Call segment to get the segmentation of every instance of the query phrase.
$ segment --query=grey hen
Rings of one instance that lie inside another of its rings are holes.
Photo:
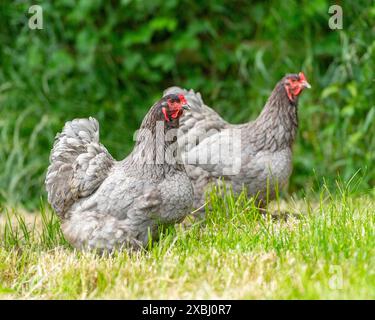
[[[173,224],[181,221],[188,214],[193,202],[193,188],[183,165],[171,156],[167,156],[176,139],[166,137],[179,126],[179,119],[187,105],[184,95],[172,95],[166,96],[155,104],[145,117],[138,133],[136,145],[130,155],[122,161],[115,161],[99,140],[99,124],[94,118],[74,120],[65,124],[62,133],[57,135],[50,157],[50,163],[45,182],[48,195],[48,200],[62,221],[62,230],[67,240],[75,247],[82,249],[86,248],[102,250],[110,250],[124,246],[136,249],[146,245],[150,235],[155,238],[159,224]]]
[[[277,189],[281,188],[287,184],[292,171],[292,148],[298,125],[297,108],[299,95],[305,88],[311,88],[303,73],[286,75],[275,87],[261,113],[256,120],[245,124],[237,125],[230,124],[224,120],[213,110],[204,104],[200,94],[177,87],[172,87],[166,90],[163,94],[178,93],[184,94],[191,108],[181,122],[180,128],[182,133],[178,140],[180,149],[187,172],[193,183],[195,196],[194,201],[194,207],[199,208],[204,204],[205,192],[210,186],[225,183],[230,185],[235,193],[239,193],[245,188],[249,196],[257,196],[260,205],[264,206],[268,200],[274,199]]]

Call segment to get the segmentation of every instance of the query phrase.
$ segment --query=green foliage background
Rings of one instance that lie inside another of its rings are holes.
[[[324,176],[328,184],[333,184],[338,173],[347,180],[360,168],[363,174],[362,191],[375,185],[375,6],[374,1],[339,1],[344,13],[344,29],[339,31],[328,28],[328,8],[334,1],[193,1],[163,0],[143,1],[129,0],[115,1],[102,0],[12,1],[0,1],[0,203],[21,203],[32,209],[38,202],[40,195],[45,196],[43,181],[54,136],[62,127],[65,121],[78,117],[94,116],[100,121],[102,141],[116,158],[123,158],[132,148],[133,136],[147,110],[169,85],[178,85],[200,91],[205,101],[229,121],[236,123],[248,121],[259,113],[275,84],[284,74],[304,70],[313,89],[304,93],[299,105],[300,127],[295,149],[294,170],[290,186],[291,192],[308,189]],[[44,30],[30,30],[28,26],[28,8],[33,4],[42,4],[44,16]]]

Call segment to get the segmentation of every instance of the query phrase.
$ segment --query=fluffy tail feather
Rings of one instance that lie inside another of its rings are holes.
[[[48,168],[45,182],[48,195],[48,200],[59,216],[63,217],[67,210],[77,199],[88,196],[94,192],[108,175],[108,173],[114,162],[114,160],[103,145],[99,144],[99,125],[96,119],[90,117],[89,119],[76,119],[66,123],[61,133],[57,134],[53,148],[50,157],[50,165]]]

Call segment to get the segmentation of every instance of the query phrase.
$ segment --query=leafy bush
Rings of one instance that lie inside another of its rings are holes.
[[[101,140],[116,158],[122,158],[132,149],[133,133],[138,127],[146,111],[168,86],[178,85],[200,91],[206,103],[214,108],[228,120],[237,123],[247,121],[258,114],[277,81],[286,73],[304,71],[313,88],[302,96],[300,107],[300,130],[295,149],[294,172],[290,186],[292,192],[313,186],[316,177],[325,176],[327,183],[333,183],[338,173],[346,180],[360,168],[364,173],[363,190],[375,184],[375,103],[374,83],[375,57],[375,8],[372,1],[347,1],[343,4],[344,30],[330,30],[328,26],[330,1],[227,1],[221,0],[212,2],[166,0],[143,1],[139,0],[106,1],[102,0],[48,0],[36,2],[42,5],[44,16],[44,30],[32,30],[28,29],[28,8],[36,1],[1,1],[0,9],[0,202],[20,203],[33,207],[44,194],[43,180],[54,135],[61,129],[65,121],[78,117],[95,116],[101,123]]]

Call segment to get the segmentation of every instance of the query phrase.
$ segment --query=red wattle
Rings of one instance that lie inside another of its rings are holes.
[[[168,116],[167,111],[165,107],[163,107],[162,110],[163,113],[166,121],[169,122],[170,120]]]
[[[288,95],[289,100],[293,102],[294,100],[290,91],[289,87],[286,87],[287,97]]]

